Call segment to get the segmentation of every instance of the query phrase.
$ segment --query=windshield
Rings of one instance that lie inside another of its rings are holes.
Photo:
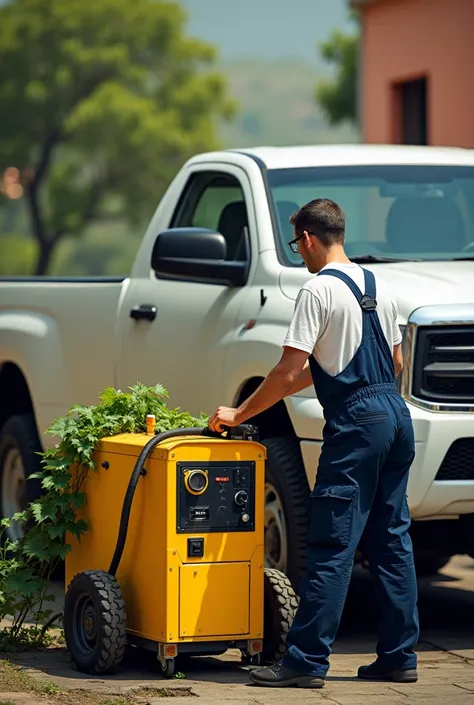
[[[278,248],[286,265],[301,266],[300,255],[292,253],[287,243],[294,238],[293,228],[288,221],[291,214],[305,203],[315,198],[331,198],[344,209],[346,218],[346,252],[351,259],[362,261],[434,260],[474,258],[474,167],[434,165],[319,167],[269,170],[267,176],[278,226]]]

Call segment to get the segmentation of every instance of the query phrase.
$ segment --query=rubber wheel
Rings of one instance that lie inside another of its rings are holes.
[[[260,659],[262,664],[269,664],[277,662],[282,658],[286,651],[286,638],[293,621],[298,605],[298,598],[287,576],[274,569],[265,569],[264,574],[264,631],[263,648]]]
[[[165,664],[166,665],[160,664],[162,674],[167,678],[172,678],[175,672],[175,659],[173,658],[171,659],[166,659]]]
[[[114,673],[123,660],[126,644],[126,616],[124,602],[119,584],[111,574],[98,570],[89,570],[76,575],[71,582],[66,593],[64,609],[64,631],[67,648],[73,661],[81,672],[92,674]]]
[[[250,655],[247,652],[243,651],[241,653],[241,664],[247,666],[260,666],[262,663],[262,658],[261,653]]]
[[[24,510],[28,504],[38,498],[41,493],[41,480],[28,480],[29,476],[41,470],[41,458],[36,454],[42,450],[33,414],[12,416],[6,421],[0,432],[0,510],[1,518],[10,518],[14,513]],[[22,523],[15,522],[3,535],[3,544],[7,537],[12,541],[22,538],[27,527]]]
[[[296,590],[307,565],[307,539],[309,527],[310,505],[310,491],[298,440],[293,437],[267,438],[261,442],[267,448],[265,502],[265,562],[267,568],[273,568],[286,574]]]

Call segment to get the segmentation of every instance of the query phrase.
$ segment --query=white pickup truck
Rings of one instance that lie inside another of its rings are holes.
[[[195,156],[179,171],[157,208],[140,245],[130,276],[123,278],[0,278],[0,438],[1,512],[9,517],[39,490],[33,481],[24,480],[39,464],[34,452],[55,441],[43,433],[55,416],[65,414],[74,403],[96,404],[100,390],[109,384],[122,389],[138,381],[150,385],[161,381],[169,390],[172,403],[195,413],[212,413],[218,404],[234,405],[251,393],[278,360],[299,287],[311,276],[286,244],[294,236],[287,219],[296,208],[314,197],[331,197],[345,209],[347,221],[346,249],[350,257],[388,281],[398,300],[400,326],[404,329],[404,369],[399,383],[411,410],[416,436],[416,456],[411,472],[408,497],[413,519],[412,531],[419,573],[435,572],[455,554],[474,554],[474,150],[393,146],[339,145],[229,150]],[[304,564],[309,494],[316,473],[324,422],[321,408],[312,388],[285,399],[255,420],[268,451],[266,498],[266,558],[268,565],[284,570],[296,584]],[[17,524],[10,530],[12,537],[22,530]]]

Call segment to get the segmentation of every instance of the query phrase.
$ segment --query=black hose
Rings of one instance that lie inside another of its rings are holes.
[[[212,432],[207,428],[179,428],[179,429],[163,432],[156,435],[144,446],[137,460],[128,485],[123,504],[117,541],[114,554],[108,571],[111,575],[115,576],[121,560],[127,536],[130,514],[134,495],[139,479],[143,472],[144,464],[148,456],[155,446],[167,439],[182,436],[213,436],[220,437],[220,434]]]

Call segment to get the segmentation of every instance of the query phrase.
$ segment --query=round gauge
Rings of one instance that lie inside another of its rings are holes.
[[[185,486],[188,492],[192,494],[197,495],[201,494],[207,489],[208,483],[208,477],[206,472],[197,468],[196,470],[190,470],[185,473]]]

